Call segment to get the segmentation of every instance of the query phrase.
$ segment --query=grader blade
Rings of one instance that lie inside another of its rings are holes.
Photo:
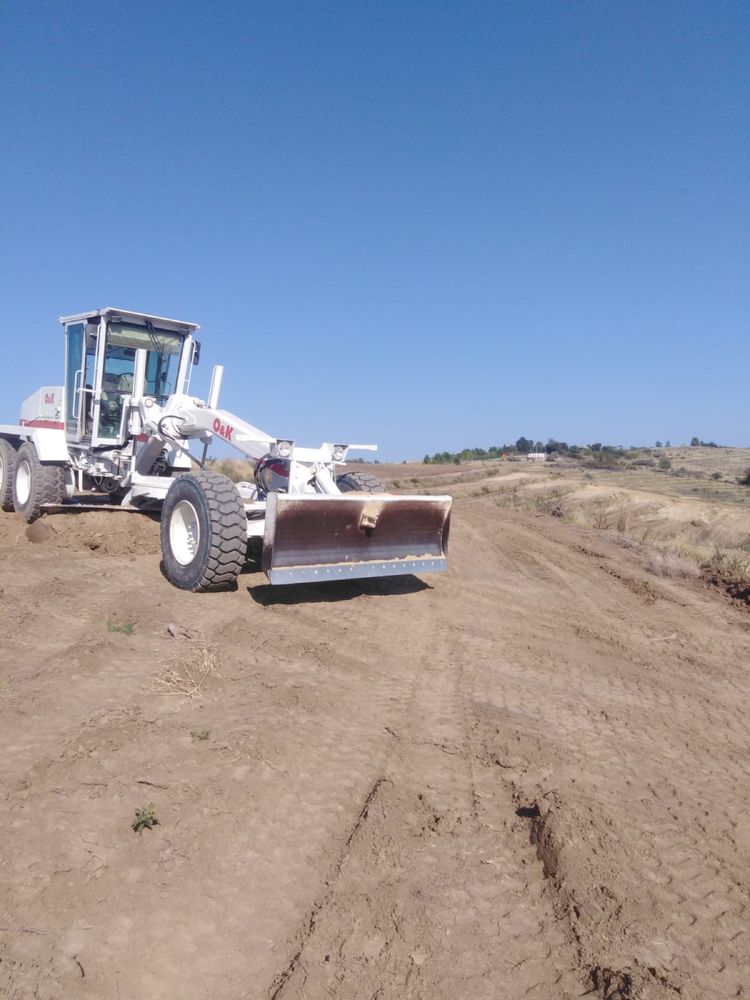
[[[451,497],[397,496],[383,494],[297,495],[268,493],[262,567],[274,585],[435,572],[446,570]]]

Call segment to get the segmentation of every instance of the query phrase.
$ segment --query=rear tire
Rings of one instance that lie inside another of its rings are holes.
[[[247,548],[247,517],[238,492],[233,482],[226,476],[203,471],[179,476],[170,488],[162,508],[160,533],[164,572],[168,580],[177,587],[194,592],[218,591],[231,588],[245,563]]]
[[[341,474],[336,480],[336,484],[342,493],[352,492],[369,493],[382,493],[386,492],[382,482],[376,477],[368,473],[354,472]]]
[[[43,514],[42,506],[46,504],[61,504],[66,495],[65,484],[65,469],[63,465],[46,463],[41,462],[35,447],[30,441],[24,441],[16,454],[13,481],[13,505],[16,512],[22,515],[28,523],[35,521]]]
[[[6,439],[0,439],[0,511],[13,511],[13,487],[16,459],[16,450]]]

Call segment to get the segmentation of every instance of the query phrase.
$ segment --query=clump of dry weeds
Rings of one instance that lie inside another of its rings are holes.
[[[649,557],[646,568],[653,574],[666,577],[682,577],[697,578],[700,574],[700,567],[697,561],[674,551],[667,551],[663,552],[653,552]]]
[[[212,678],[219,677],[220,657],[218,651],[207,642],[205,636],[201,635],[191,645],[172,657],[166,662],[160,675],[154,679],[153,689],[158,692],[174,693],[188,698],[196,698],[205,693],[206,687]]]

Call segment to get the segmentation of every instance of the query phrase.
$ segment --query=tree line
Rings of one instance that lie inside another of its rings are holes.
[[[485,449],[480,447],[466,448],[456,452],[445,451],[424,455],[423,464],[458,464],[465,461],[501,458],[508,455],[525,455],[544,452],[548,455],[577,458],[589,455],[606,464],[616,457],[624,457],[629,450],[619,446],[608,445],[597,442],[587,445],[576,445],[550,438],[546,443],[522,436],[514,442],[491,446]],[[718,447],[714,441],[705,442],[694,436],[691,441],[691,446]],[[656,440],[654,447],[658,449],[671,447],[671,442]]]
[[[514,454],[525,455],[545,452],[549,454],[556,453],[577,456],[584,450],[578,446],[557,441],[551,438],[545,443],[521,436],[515,443],[511,443],[491,446],[487,449],[479,447],[471,448],[466,448],[458,452],[442,451],[432,455],[426,454],[423,459],[424,464],[457,464],[462,461],[477,460],[499,458],[505,455]],[[591,446],[592,450],[601,450],[603,446],[599,444]]]

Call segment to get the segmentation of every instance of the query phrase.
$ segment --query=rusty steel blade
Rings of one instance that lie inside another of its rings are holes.
[[[263,561],[263,568],[272,584],[282,584],[445,571],[452,497],[396,496],[381,494],[360,494],[292,496],[270,492],[267,501]]]

